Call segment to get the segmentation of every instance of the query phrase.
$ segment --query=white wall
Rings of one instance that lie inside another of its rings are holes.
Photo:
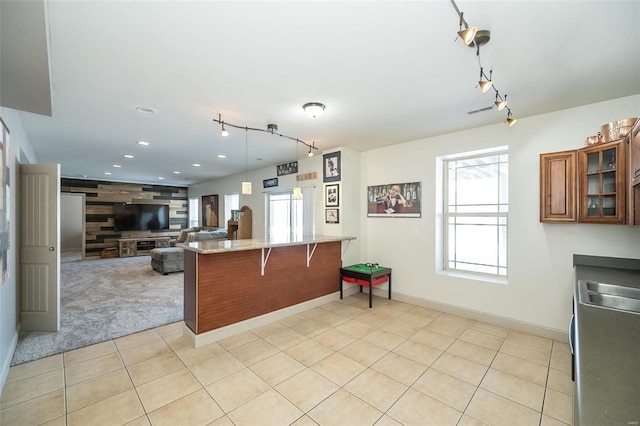
[[[29,140],[25,132],[17,111],[8,108],[0,107],[0,116],[10,130],[9,156],[10,162],[10,195],[8,193],[10,209],[10,240],[9,244],[7,277],[5,282],[0,287],[0,390],[4,385],[17,342],[18,336],[18,313],[17,306],[18,302],[17,275],[17,232],[18,226],[16,214],[16,209],[18,189],[18,164],[17,159],[20,153],[30,164],[37,161]]]
[[[421,181],[423,189],[422,217],[418,219],[404,218],[367,218],[362,215],[362,233],[366,239],[365,255],[367,259],[393,268],[394,292],[468,309],[565,332],[570,318],[574,273],[572,263],[572,254],[581,254],[635,258],[640,258],[640,229],[622,225],[576,224],[540,224],[539,219],[539,157],[541,153],[581,148],[587,136],[593,135],[607,122],[640,115],[640,95],[619,99],[522,119],[511,129],[503,123],[411,142],[366,152],[362,156],[361,205],[366,205],[366,186],[399,182]],[[509,181],[510,204],[508,234],[508,285],[496,284],[436,274],[437,243],[436,216],[436,157],[508,144],[510,157]]]
[[[82,250],[83,228],[84,219],[83,216],[83,206],[84,198],[82,194],[60,193],[60,228],[61,250]]]

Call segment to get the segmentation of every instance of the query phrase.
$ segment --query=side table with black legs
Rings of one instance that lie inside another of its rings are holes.
[[[388,282],[388,298],[391,299],[391,268],[369,263],[362,263],[340,268],[340,298],[343,299],[343,281],[350,283],[360,285],[360,292],[362,292],[364,287],[369,287],[369,308],[372,308],[372,288],[377,285],[383,284]]]

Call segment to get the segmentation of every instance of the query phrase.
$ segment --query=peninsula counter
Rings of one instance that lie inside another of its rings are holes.
[[[356,237],[328,236],[315,235],[295,240],[217,240],[179,244],[184,250],[184,309],[185,333],[196,347],[251,328],[259,323],[250,320],[279,312],[288,315],[296,312],[287,309],[316,300],[326,303],[321,298],[338,293],[342,258],[342,242],[352,240]],[[244,327],[233,327],[244,322]],[[272,316],[272,321],[279,318]]]

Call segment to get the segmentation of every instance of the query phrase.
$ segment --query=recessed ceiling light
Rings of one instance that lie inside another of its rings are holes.
[[[191,164],[195,167],[199,167],[202,165],[198,163],[196,163]]]
[[[155,114],[156,111],[150,108],[144,107],[139,107],[136,107],[136,111],[137,111],[144,114]]]
[[[140,140],[141,141],[137,141],[137,144],[144,146],[149,146],[150,144],[150,143],[146,141]]]
[[[227,156],[223,154],[218,154],[217,157],[223,159],[223,158],[227,158]]]
[[[122,166],[118,164],[113,164],[113,167],[116,168],[121,168]]]
[[[110,172],[106,172],[103,174],[108,175],[112,175],[112,173]]]
[[[134,156],[130,154],[127,154],[123,155],[123,157],[129,159],[133,159],[134,157]]]
[[[164,180],[164,177],[158,177],[159,180]]]
[[[172,173],[176,174],[180,174],[180,171],[175,171]]]

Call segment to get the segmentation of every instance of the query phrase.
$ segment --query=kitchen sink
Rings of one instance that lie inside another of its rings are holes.
[[[626,297],[636,299],[640,299],[640,288],[636,288],[623,286],[597,282],[591,281],[586,281],[586,287],[589,292],[593,292],[602,294],[618,296]]]
[[[591,304],[613,309],[635,312],[640,314],[640,299],[636,299],[628,297],[623,297],[609,294],[589,293],[588,295],[588,299]]]

